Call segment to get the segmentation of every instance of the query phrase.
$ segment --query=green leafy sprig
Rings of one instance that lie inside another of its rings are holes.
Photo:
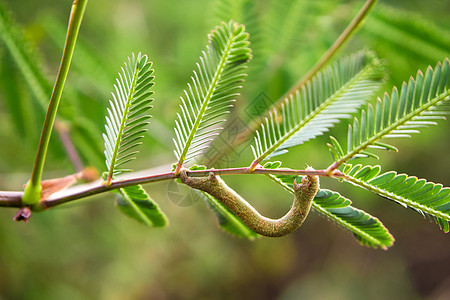
[[[238,95],[236,90],[240,89],[246,75],[244,71],[246,67],[245,63],[252,57],[247,34],[243,26],[231,21],[227,23],[223,23],[209,34],[209,44],[203,52],[192,79],[192,84],[188,84],[188,89],[184,91],[184,95],[181,99],[182,103],[181,110],[175,123],[175,131],[176,137],[174,141],[176,149],[175,153],[178,163],[175,171],[178,175],[183,164],[191,160],[203,152],[218,133],[219,125],[223,122],[231,107],[233,102]]]
[[[115,176],[121,173],[131,171],[130,169],[124,169],[123,165],[133,160],[138,152],[136,148],[141,144],[142,137],[147,131],[147,126],[151,117],[148,112],[152,107],[151,103],[153,102],[151,88],[154,84],[154,79],[152,65],[147,56],[140,53],[135,57],[134,53],[121,70],[114,86],[115,93],[112,93],[112,98],[106,119],[104,138],[106,163],[108,170],[105,184],[110,185]],[[119,195],[117,201],[117,205],[123,213],[149,226],[164,226],[167,222],[166,218],[157,205],[144,190],[141,185],[134,185],[118,189]]]
[[[399,174],[393,171],[381,173],[381,166],[363,166],[359,164],[357,165],[346,165],[344,172],[345,175],[344,180],[358,186],[378,194],[383,197],[394,201],[406,207],[410,207],[424,216],[435,221],[444,232],[449,232],[450,210],[450,188],[422,179],[404,174]]]
[[[332,137],[329,147],[336,161],[331,168],[335,169],[352,158],[363,157],[372,157],[379,158],[374,154],[369,152],[369,148],[391,150],[398,151],[395,147],[389,144],[380,142],[381,139],[410,137],[412,134],[419,133],[421,128],[436,124],[437,120],[444,119],[449,109],[450,101],[450,89],[448,85],[450,74],[449,60],[445,59],[442,63],[438,63],[435,68],[428,67],[425,75],[419,70],[415,79],[411,77],[408,82],[403,82],[400,92],[394,87],[390,96],[386,93],[382,99],[378,99],[375,109],[369,103],[367,110],[363,110],[360,117],[354,119],[353,124],[349,126],[346,152],[336,138]]]

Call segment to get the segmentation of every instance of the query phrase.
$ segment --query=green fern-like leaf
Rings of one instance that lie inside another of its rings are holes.
[[[347,165],[344,170],[345,175],[344,180],[355,185],[376,193],[383,197],[394,201],[406,207],[410,207],[420,213],[424,216],[435,221],[444,232],[449,232],[450,210],[450,188],[412,176],[404,174],[398,174],[394,171],[392,171],[380,174],[381,170],[380,166]]]
[[[215,3],[213,13],[215,22],[219,23],[223,20],[229,20],[231,19],[241,24],[245,24],[246,29],[253,28],[257,26],[256,22],[258,17],[255,2],[248,0],[219,0]],[[253,32],[252,34],[252,41],[253,39]]]
[[[395,240],[384,225],[378,219],[363,211],[352,206],[350,200],[333,191],[321,189],[317,194],[314,200],[313,208],[319,212],[343,227],[351,231],[360,243],[369,247],[386,249],[392,246]]]
[[[308,21],[311,21],[311,15],[316,13],[317,9],[313,3],[307,2],[300,0],[294,0],[292,1],[272,1],[268,4],[267,15],[263,16],[263,27],[265,31],[265,37],[267,41],[266,45],[263,46],[270,49],[265,50],[272,55],[277,56],[278,59],[285,59],[285,55],[291,58],[299,53],[298,49],[304,45],[305,33],[305,29],[308,25]]]
[[[167,224],[167,220],[164,214],[157,205],[144,190],[141,185],[136,185],[128,187],[119,189],[119,195],[116,201],[118,208],[125,214],[143,224],[154,227],[162,227]]]
[[[396,138],[409,137],[415,133],[419,133],[419,129],[431,125],[437,125],[436,120],[443,119],[450,109],[450,89],[448,85],[450,74],[449,60],[445,59],[442,63],[438,62],[434,70],[429,66],[424,76],[420,70],[417,74],[416,79],[410,78],[408,83],[403,83],[400,92],[394,87],[391,96],[385,94],[383,100],[378,99],[375,109],[369,104],[367,111],[363,110],[360,119],[355,118],[352,126],[349,127],[346,152],[337,140],[333,138],[329,147],[336,161],[334,165],[338,166],[353,158],[360,157],[378,157],[366,150],[370,148],[393,150],[397,150],[394,146],[378,141],[384,138]]]
[[[42,112],[33,108],[34,97],[32,97],[29,90],[25,84],[19,71],[15,68],[11,68],[14,62],[8,52],[5,51],[0,54],[0,60],[2,63],[0,66],[0,78],[3,78],[0,82],[0,88],[5,105],[4,109],[8,111],[10,116],[10,120],[15,126],[19,135],[24,143],[33,141],[32,144],[36,144],[40,133],[39,128],[34,124],[38,123],[37,118]]]
[[[444,57],[448,55],[450,47],[450,32],[448,26],[439,27],[431,19],[427,19],[419,13],[409,10],[403,10],[398,7],[394,8],[387,3],[378,3],[378,9],[373,11],[362,29],[367,37],[368,36],[373,40],[373,36],[377,39],[374,42],[381,40],[384,47],[388,47],[387,51],[390,50],[395,53],[401,48],[401,52],[410,57],[422,59],[424,61],[436,60]]]
[[[176,137],[174,141],[176,149],[175,154],[178,160],[178,171],[185,162],[187,162],[203,152],[203,151],[218,133],[220,123],[224,121],[225,116],[229,111],[237,95],[237,91],[244,80],[245,63],[251,58],[251,51],[249,47],[248,36],[243,26],[231,21],[227,23],[223,23],[209,34],[209,44],[200,58],[200,63],[197,64],[198,69],[192,77],[192,84],[188,84],[188,88],[181,99],[182,103],[181,110],[176,121],[175,130]]]
[[[24,38],[23,35],[13,21],[11,16],[3,4],[0,2],[0,37],[14,59],[25,78],[28,85],[33,92],[42,108],[46,108],[50,97],[51,90],[51,86],[41,72],[38,64],[37,55],[33,50],[35,49],[29,45]]]
[[[325,132],[341,119],[348,118],[362,105],[367,101],[380,86],[384,74],[384,70],[379,60],[370,52],[363,51],[344,59],[320,73],[293,95],[285,99],[280,111],[274,109],[266,120],[261,126],[261,130],[256,132],[255,144],[252,148],[256,158],[254,164],[258,163],[267,158],[284,153],[291,147],[301,144]]]
[[[108,170],[108,177],[107,182],[111,181],[115,175],[125,171],[131,171],[128,169],[119,168],[124,164],[134,159],[137,152],[134,148],[142,143],[140,141],[147,129],[145,128],[151,116],[147,114],[153,100],[151,96],[154,92],[149,90],[153,85],[153,69],[151,69],[152,63],[148,61],[148,56],[139,54],[136,56],[133,54],[124,67],[116,80],[115,89],[115,93],[112,93],[112,100],[108,109],[108,114],[105,127],[106,132],[103,136],[105,144],[105,149],[106,163]]]
[[[216,216],[220,227],[225,231],[235,236],[252,240],[260,236],[260,235],[256,233],[251,230],[225,206],[212,196],[204,192],[199,191],[195,190],[205,201],[207,205]]]
[[[151,104],[153,100],[151,97],[154,92],[149,89],[154,85],[152,63],[148,61],[148,57],[140,53],[136,56],[133,54],[124,67],[116,80],[115,91],[112,95],[113,100],[109,100],[110,106],[107,111],[104,139],[105,147],[106,164],[108,169],[107,185],[116,175],[131,170],[118,167],[134,159],[137,152],[136,147],[142,144],[141,140],[151,117],[147,112],[152,108]],[[157,205],[139,184],[128,187],[118,189],[120,195],[116,202],[118,207],[123,213],[136,220],[149,226],[162,227],[167,223],[166,218]]]

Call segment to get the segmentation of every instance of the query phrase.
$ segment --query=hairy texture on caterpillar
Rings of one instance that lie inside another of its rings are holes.
[[[217,199],[233,213],[250,229],[255,232],[264,236],[273,237],[280,237],[288,234],[300,227],[308,215],[314,197],[319,189],[319,177],[315,175],[308,175],[304,176],[300,183],[294,182],[294,201],[289,213],[278,219],[271,219],[263,216],[238,194],[232,189],[218,176],[211,172],[208,177],[189,177],[185,169],[183,169],[180,174],[181,181],[192,188],[206,192]],[[311,167],[306,170],[313,170]]]

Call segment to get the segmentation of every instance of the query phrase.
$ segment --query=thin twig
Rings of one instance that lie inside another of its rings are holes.
[[[30,184],[35,187],[40,186],[41,177],[46,156],[49,142],[61,96],[68,73],[76,42],[81,23],[87,3],[87,0],[75,0],[72,5],[65,45],[59,69],[49,104],[41,135],[34,165],[30,180]]]
[[[83,164],[77,151],[70,137],[69,130],[67,126],[63,123],[56,120],[54,124],[55,129],[58,133],[61,141],[63,145],[70,160],[74,166],[77,172],[81,172],[84,168]]]
[[[173,172],[166,172],[152,175],[112,181],[111,185],[107,186],[101,183],[97,185],[88,187],[78,191],[63,195],[59,194],[55,197],[51,197],[41,202],[36,206],[41,209],[45,209],[73,201],[79,199],[130,186],[174,179],[180,177]],[[197,177],[203,177],[207,176],[212,172],[216,175],[241,175],[262,174],[285,175],[314,175],[341,178],[343,174],[336,170],[333,174],[327,174],[325,170],[302,170],[280,169],[271,169],[259,168],[252,170],[248,167],[242,168],[213,169],[201,170],[194,170],[186,172],[188,176]],[[22,207],[23,205],[20,200],[23,192],[0,192],[0,207]]]
[[[0,207],[21,207],[22,205],[21,201],[23,194],[23,192],[9,191],[0,191]]]

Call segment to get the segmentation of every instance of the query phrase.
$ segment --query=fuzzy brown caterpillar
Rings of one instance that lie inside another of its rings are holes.
[[[180,174],[180,178],[183,183],[193,188],[206,192],[218,200],[240,219],[249,229],[259,234],[270,237],[280,237],[288,234],[300,227],[308,215],[314,197],[319,189],[319,177],[315,175],[308,175],[304,176],[300,184],[294,182],[294,201],[289,213],[278,219],[271,219],[263,216],[230,187],[218,176],[211,172],[208,177],[188,177],[186,170],[182,170]],[[313,170],[311,167],[306,170]]]

